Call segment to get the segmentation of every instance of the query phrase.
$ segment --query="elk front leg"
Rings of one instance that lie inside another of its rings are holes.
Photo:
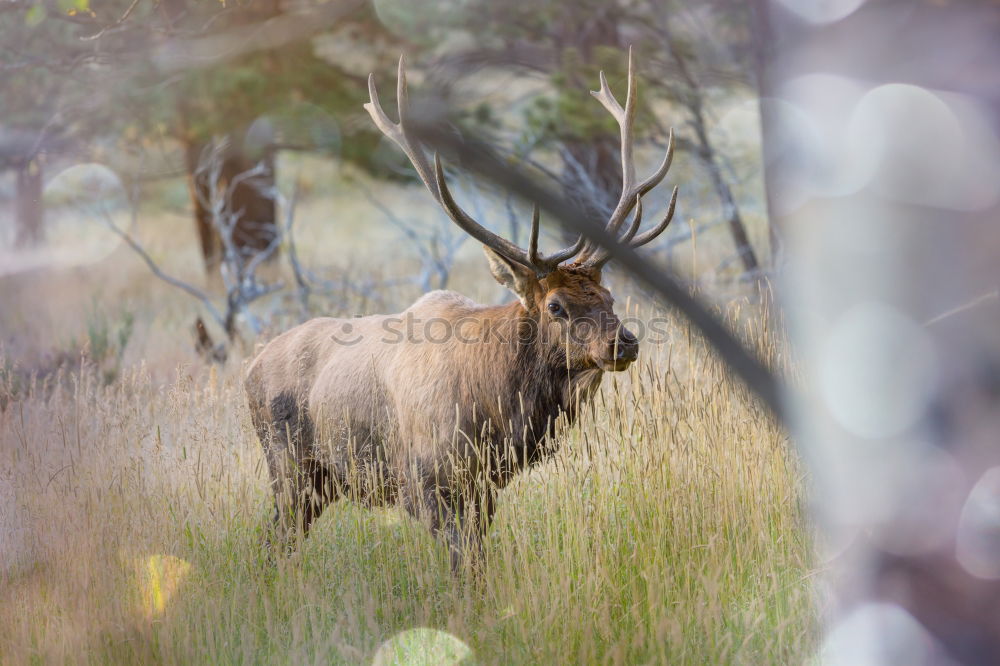
[[[476,494],[455,492],[439,486],[433,486],[425,489],[416,502],[405,501],[405,507],[410,514],[424,522],[435,536],[444,540],[448,547],[452,572],[458,574],[467,564],[477,568],[482,562],[484,537],[492,519],[495,503],[495,495],[491,493]]]

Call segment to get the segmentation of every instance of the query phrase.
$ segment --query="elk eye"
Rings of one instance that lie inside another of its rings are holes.
[[[548,309],[553,315],[558,316],[564,313],[562,306],[557,302],[552,301],[548,305]]]

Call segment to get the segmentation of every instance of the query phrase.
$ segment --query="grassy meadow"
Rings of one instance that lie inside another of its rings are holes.
[[[253,343],[234,350],[225,366],[211,366],[193,354],[194,300],[155,279],[127,249],[111,244],[108,252],[89,261],[0,277],[3,347],[0,351],[0,663],[447,663],[447,655],[481,664],[796,664],[815,653],[818,615],[811,580],[816,568],[804,502],[804,473],[785,435],[682,321],[662,311],[620,276],[614,278],[619,315],[671,317],[661,344],[643,343],[638,361],[625,373],[606,375],[597,397],[575,425],[561,433],[559,452],[503,490],[480,576],[452,576],[445,547],[398,509],[367,511],[342,501],[327,510],[299,552],[269,567],[258,545],[272,510],[262,453],[252,429],[241,385],[242,366],[254,353]],[[413,254],[361,197],[351,197],[344,190],[307,192],[299,211],[300,249],[308,265],[381,277],[412,273]],[[203,281],[191,220],[182,203],[144,210],[137,234],[169,271],[196,282]],[[787,361],[763,315],[740,296],[742,287],[722,274],[709,284],[734,328],[777,365]],[[316,313],[346,315],[399,310],[420,293],[405,283],[373,293],[315,294],[309,307]],[[730,254],[723,228],[686,240],[683,225],[664,259],[692,278]],[[462,249],[449,287],[483,301],[502,297],[472,241]],[[379,185],[388,207],[430,216],[429,197],[415,188]],[[298,321],[294,304],[278,295],[257,305],[274,313],[266,338]],[[79,214],[56,213],[53,238],[78,232]],[[410,648],[389,657],[383,644],[403,634]],[[443,631],[464,645],[430,644],[433,634],[414,629]],[[289,280],[282,263],[267,270]]]

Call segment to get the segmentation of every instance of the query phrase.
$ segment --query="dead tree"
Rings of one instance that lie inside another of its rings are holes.
[[[275,201],[266,191],[274,185],[275,161],[273,153],[269,150],[254,158],[232,142],[226,141],[222,150],[214,140],[206,145],[190,144],[185,148],[189,185],[198,235],[206,270],[210,274],[214,274],[224,262],[224,254],[229,251],[227,242],[242,254],[266,254],[269,259],[276,254],[272,244],[279,237]],[[213,195],[213,189],[221,186],[227,189],[229,214],[233,216],[231,233],[228,241],[220,236],[215,212],[207,205]],[[214,180],[208,180],[203,165],[206,152],[213,152],[218,168],[213,172]],[[252,182],[243,175],[252,171],[254,175]]]
[[[231,163],[227,158],[228,142],[216,141],[209,147],[194,174],[195,181],[206,184],[204,188],[196,191],[200,205],[208,212],[212,227],[220,242],[221,248],[219,269],[226,292],[226,314],[222,326],[230,340],[235,336],[235,319],[238,314],[243,316],[254,335],[261,333],[262,325],[247,307],[252,301],[282,288],[280,283],[264,285],[257,281],[256,270],[275,254],[282,240],[280,232],[272,223],[255,223],[242,205],[247,200],[243,193],[253,190],[257,199],[267,199],[272,209],[276,206],[273,191],[273,173],[265,162],[260,162],[249,169],[235,174],[227,173]],[[257,234],[254,244],[248,243],[248,234]],[[262,240],[269,237],[268,245],[257,247]]]
[[[267,247],[260,251],[249,249],[237,242],[242,216],[240,210],[235,208],[233,193],[242,187],[260,187],[263,195],[275,199],[275,194],[257,181],[267,170],[263,164],[223,181],[223,176],[225,143],[217,142],[206,154],[197,170],[197,176],[207,184],[205,197],[201,198],[201,204],[210,214],[211,224],[221,243],[219,269],[225,289],[224,302],[220,307],[207,292],[164,271],[132,234],[138,219],[140,203],[138,183],[128,196],[131,221],[129,231],[118,226],[105,208],[102,216],[104,224],[124,241],[146,264],[154,275],[198,300],[210,318],[225,334],[227,343],[215,343],[200,317],[194,322],[195,345],[200,354],[214,361],[225,361],[226,347],[241,340],[240,322],[249,329],[252,338],[263,332],[264,324],[249,308],[252,303],[283,288],[282,282],[264,284],[255,275],[260,266],[277,251],[283,237],[279,230]],[[287,213],[290,220],[294,213],[293,207]]]
[[[384,280],[345,276],[336,280],[325,279],[306,267],[299,256],[293,231],[299,194],[297,185],[288,197],[269,182],[265,166],[258,165],[224,182],[223,176],[225,143],[220,141],[212,145],[197,168],[197,176],[209,185],[200,203],[209,214],[212,226],[221,246],[218,270],[226,294],[221,302],[206,291],[165,271],[134,236],[140,208],[139,183],[135,183],[127,197],[131,219],[128,230],[117,225],[106,208],[101,211],[102,222],[139,256],[156,277],[188,294],[202,304],[206,315],[224,334],[224,340],[216,342],[201,316],[196,317],[193,327],[195,351],[211,362],[224,362],[232,346],[257,339],[267,326],[269,317],[261,317],[250,308],[252,304],[265,297],[278,293],[286,288],[282,281],[266,283],[257,276],[259,268],[284,244],[295,281],[294,294],[299,303],[299,320],[312,316],[309,299],[316,292],[327,294],[351,293],[365,300],[376,300],[376,295],[385,288],[413,282],[413,277]],[[253,251],[236,242],[241,219],[233,195],[235,189],[251,186],[273,201],[283,212],[283,220],[270,244],[262,252]],[[453,257],[445,263],[450,267]]]

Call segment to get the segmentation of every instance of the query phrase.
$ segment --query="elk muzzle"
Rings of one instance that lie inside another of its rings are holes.
[[[627,329],[619,326],[615,339],[609,348],[607,357],[600,364],[604,371],[623,371],[638,358],[639,339]]]

